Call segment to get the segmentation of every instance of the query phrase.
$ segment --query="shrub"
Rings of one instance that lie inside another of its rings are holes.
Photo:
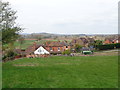
[[[14,59],[15,56],[17,55],[14,51],[10,50],[5,53],[7,54],[3,56],[2,60],[5,61],[11,60]]]
[[[15,53],[12,51],[8,51],[7,56],[7,57],[11,57],[15,56]]]
[[[75,46],[75,50],[76,52],[80,52],[80,51],[82,47],[81,45],[77,44]]]
[[[101,45],[97,45],[96,48],[98,50],[107,50],[116,48],[120,48],[120,43],[115,43],[117,44],[109,44]]]
[[[70,55],[71,51],[70,53],[70,50],[66,50],[61,54],[66,55]]]
[[[120,43],[116,43],[115,46],[116,48],[120,48]]]

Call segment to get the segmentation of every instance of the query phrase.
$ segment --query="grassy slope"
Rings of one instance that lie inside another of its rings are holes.
[[[94,56],[88,57],[67,57],[53,56],[55,57],[43,58],[26,59],[21,59],[13,61],[7,62],[8,63],[3,63],[3,88],[74,88],[113,88],[117,87],[118,75],[118,69],[117,62],[118,57],[116,56]],[[35,65],[33,66],[13,66],[15,65]]]
[[[25,40],[25,42],[21,45],[22,49],[26,49],[26,48],[31,45],[36,41],[34,40]],[[15,42],[14,46],[15,44],[15,47],[19,48],[20,47],[20,43],[19,42]]]

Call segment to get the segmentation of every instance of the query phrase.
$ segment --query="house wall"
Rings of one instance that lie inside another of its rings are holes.
[[[120,40],[114,40],[114,43],[120,43]]]
[[[114,40],[114,43],[118,43],[118,41],[116,40]]]
[[[64,48],[60,46],[61,47],[54,46],[52,47],[46,47],[45,46],[46,50],[56,52],[59,52],[57,51],[62,52],[64,51]],[[58,49],[59,47],[60,49],[60,51]],[[52,48],[52,50],[49,49]]]
[[[104,44],[109,44],[116,43],[120,43],[120,41],[116,40],[112,40],[114,41],[112,42],[108,40],[104,41]]]
[[[70,50],[70,46],[65,47],[67,46],[63,46],[64,50]]]

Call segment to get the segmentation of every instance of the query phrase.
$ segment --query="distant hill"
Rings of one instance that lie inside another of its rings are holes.
[[[48,35],[59,36],[86,36],[86,34],[60,34],[48,33],[43,32],[41,33],[30,33],[32,34],[26,33],[21,33],[21,35],[46,35],[44,36]]]
[[[31,39],[37,39],[41,37],[43,39],[47,38],[50,39],[70,39],[82,37],[92,37],[97,39],[104,40],[104,39],[110,37],[115,38],[119,35],[115,34],[56,34],[50,33],[43,32],[39,33],[30,33],[32,34],[24,33],[20,34],[23,35],[24,38]]]

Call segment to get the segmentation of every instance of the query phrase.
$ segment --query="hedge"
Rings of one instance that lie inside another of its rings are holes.
[[[116,48],[120,48],[120,43],[115,43],[117,44],[110,44],[100,45],[96,45],[96,49],[99,50],[107,50]]]

